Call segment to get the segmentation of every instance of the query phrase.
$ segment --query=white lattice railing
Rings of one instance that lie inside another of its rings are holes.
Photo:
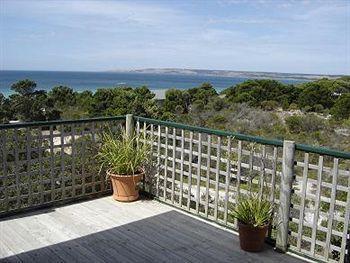
[[[237,222],[230,216],[230,212],[240,196],[252,190],[275,203],[278,216],[268,234],[269,240],[276,243],[277,248],[284,251],[288,250],[311,258],[329,262],[343,262],[349,256],[346,249],[348,240],[350,209],[350,153],[303,145],[288,141],[270,140],[263,138],[144,118],[126,115],[126,129],[128,133],[134,132],[143,135],[143,140],[152,145],[155,167],[149,171],[143,188],[160,200],[233,229],[237,229]],[[124,128],[125,116],[111,117],[72,121],[61,121],[0,125],[0,216],[6,216],[11,213],[103,194],[110,193],[110,187],[94,158],[103,132],[119,132],[119,128]]]
[[[276,246],[283,250],[288,249],[315,259],[332,262],[342,262],[345,258],[346,236],[349,231],[350,193],[350,153],[340,152],[281,141],[271,140],[173,123],[136,117],[136,132],[144,136],[147,142],[153,145],[153,154],[158,167],[154,176],[148,179],[149,191],[162,201],[237,230],[237,222],[230,217],[230,210],[240,195],[249,192],[249,187],[260,194],[265,194],[279,209],[275,224],[278,226],[269,230],[269,238],[276,241]]]
[[[48,205],[66,202],[110,192],[110,186],[103,173],[99,173],[99,166],[96,162],[95,157],[100,138],[99,134],[106,131],[115,131],[125,119],[125,115],[111,118],[100,118],[72,121],[58,121],[0,125],[0,216],[5,216],[11,213]]]

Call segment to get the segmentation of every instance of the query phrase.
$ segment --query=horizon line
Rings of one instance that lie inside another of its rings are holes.
[[[233,72],[252,73],[275,74],[282,74],[303,75],[307,75],[311,76],[315,75],[320,76],[350,76],[350,73],[333,74],[323,73],[311,73],[289,72],[264,71],[235,70],[219,69],[207,69],[191,68],[169,67],[147,67],[143,68],[128,68],[116,69],[94,70],[50,70],[44,69],[46,70],[40,69],[0,69],[0,71],[21,71],[44,72],[79,72],[84,73],[82,72],[93,73],[114,73],[121,72],[128,73],[126,72],[133,73],[141,73],[139,72],[134,72],[132,71],[145,70],[189,70],[206,71],[210,71]],[[156,74],[162,74],[161,72]],[[142,72],[145,74],[150,74],[146,73]]]

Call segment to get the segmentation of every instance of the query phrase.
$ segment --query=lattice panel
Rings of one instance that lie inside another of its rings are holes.
[[[237,222],[230,217],[230,211],[240,195],[248,194],[250,190],[256,193],[265,195],[273,202],[278,204],[279,194],[279,185],[281,172],[282,150],[277,147],[250,143],[238,140],[232,137],[209,135],[171,127],[156,125],[138,121],[136,125],[137,133],[143,135],[147,142],[153,145],[153,154],[156,165],[154,177],[148,180],[152,186],[150,191],[161,200],[186,210],[190,212],[237,229]],[[270,229],[269,235],[274,238],[274,233]]]
[[[349,231],[350,203],[350,160],[339,159],[328,156],[321,156],[317,154],[306,153],[297,151],[295,168],[296,178],[294,185],[294,194],[292,200],[293,207],[291,211],[292,220],[290,224],[291,233],[290,238],[291,249],[325,261],[334,262],[343,262],[345,256],[346,236]]]
[[[1,140],[0,165],[0,213],[61,201],[83,197],[87,195],[109,191],[110,187],[105,178],[105,174],[99,172],[99,167],[95,159],[101,132],[106,131],[117,132],[121,122],[115,121],[100,122],[74,123],[44,126],[32,126],[24,128],[13,128],[0,131]]]
[[[230,216],[230,210],[237,201],[240,195],[252,191],[256,193],[268,195],[269,199],[277,205],[279,204],[280,182],[282,167],[282,148],[237,140],[233,137],[219,136],[201,133],[138,121],[136,127],[138,133],[144,135],[145,140],[153,146],[153,154],[157,164],[153,182],[150,191],[161,200],[214,221],[236,228],[237,224]],[[289,244],[290,249],[324,261],[337,262],[344,259],[346,242],[346,236],[349,231],[350,189],[350,175],[349,168],[350,161],[317,154],[296,151],[294,170],[295,178],[293,185]],[[274,239],[276,232],[271,228],[268,235]],[[275,224],[280,221],[276,217]]]

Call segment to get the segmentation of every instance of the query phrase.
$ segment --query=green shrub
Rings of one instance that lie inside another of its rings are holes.
[[[289,110],[295,110],[299,109],[298,105],[295,103],[291,103],[289,106]]]
[[[279,105],[278,104],[276,101],[272,100],[267,100],[269,101],[265,101],[261,102],[261,107],[266,110],[270,110],[269,111],[277,109]]]
[[[225,103],[224,99],[223,99],[219,97],[215,98],[213,98],[210,103],[210,107],[216,111],[219,111],[225,108],[226,107],[226,103]]]
[[[323,105],[319,104],[316,104],[314,107],[314,111],[319,112],[323,112],[324,108]]]
[[[302,111],[305,113],[312,111],[312,107],[310,106],[306,106],[302,108]]]
[[[286,118],[286,124],[288,128],[291,133],[297,133],[308,132],[306,133],[316,132],[322,129],[325,125],[325,121],[321,118],[313,114],[309,114],[305,116],[295,116],[297,115],[291,116]]]

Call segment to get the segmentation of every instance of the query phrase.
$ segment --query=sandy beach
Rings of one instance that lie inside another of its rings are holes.
[[[165,99],[165,94],[168,89],[160,89],[152,90],[151,88],[151,92],[155,94],[156,95],[155,98],[158,99]]]

